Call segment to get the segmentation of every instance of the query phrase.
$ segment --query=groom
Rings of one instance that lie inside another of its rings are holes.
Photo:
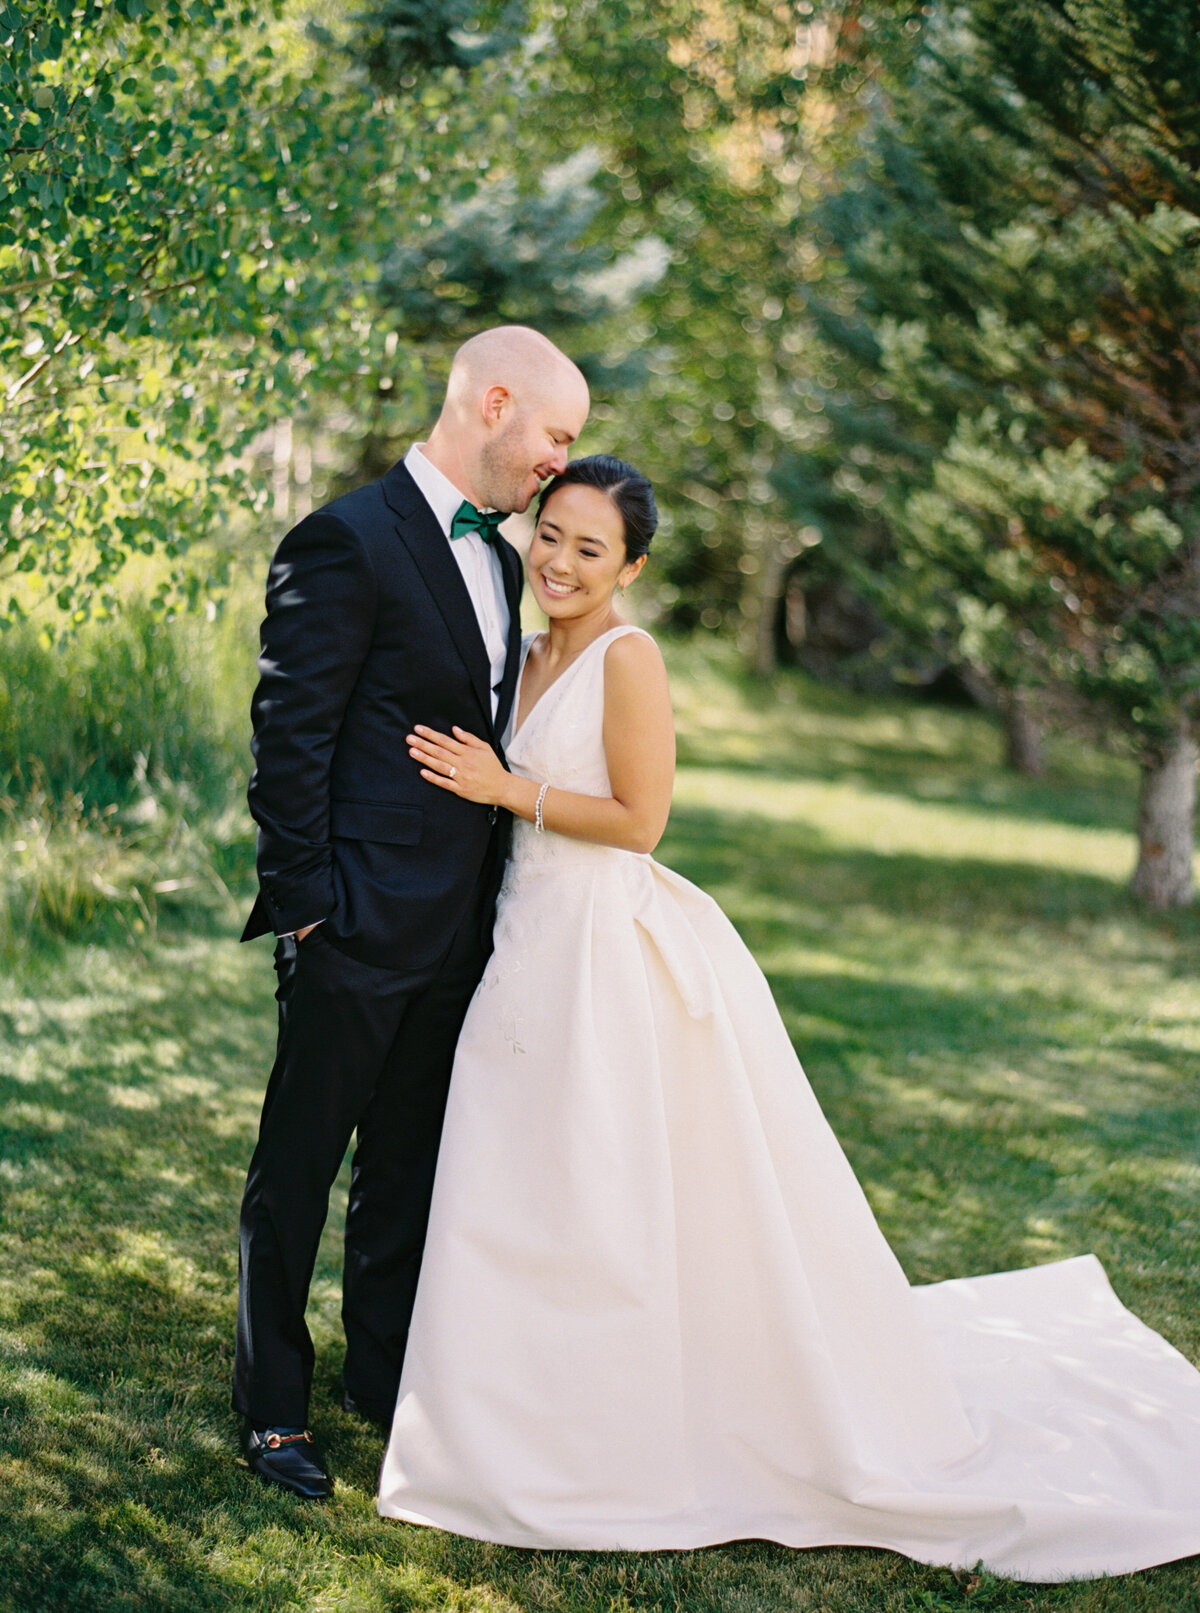
[[[562,471],[590,406],[584,377],[548,339],[525,327],[499,327],[472,338],[455,355],[443,410],[430,435],[382,478],[316,511],[284,537],[270,567],[253,713],[255,768],[248,797],[258,828],[258,896],[242,939],[275,932],[280,1033],[241,1211],[238,1319],[233,1398],[247,1462],[262,1479],[316,1500],[333,1488],[306,1424],[314,1354],[303,1314],[330,1192],[352,1133],[357,1132],[345,1232],[343,1304],[345,1407],[386,1426],[394,1407],[420,1261],[455,1041],[488,954],[507,826],[495,811],[424,785],[403,741],[415,723],[466,728],[499,746],[512,701],[519,658],[521,559],[495,529],[504,514],[526,510],[545,478]]]

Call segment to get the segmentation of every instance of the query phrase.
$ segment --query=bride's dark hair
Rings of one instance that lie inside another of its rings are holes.
[[[563,485],[576,484],[592,487],[607,494],[616,506],[623,520],[626,561],[632,561],[647,553],[658,522],[658,514],[653,491],[648,479],[628,463],[612,455],[596,454],[571,461],[564,472],[554,477],[540,493],[536,513],[539,520],[547,500]]]

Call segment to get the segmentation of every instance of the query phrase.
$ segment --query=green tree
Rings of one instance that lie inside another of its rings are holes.
[[[445,189],[469,190],[476,177],[483,112],[446,83],[458,67],[425,70],[400,97],[381,94],[336,48],[336,38],[305,31],[306,15],[278,0],[252,5],[233,0],[33,0],[0,6],[0,378],[7,399],[0,431],[0,568],[9,620],[51,599],[76,619],[115,608],[115,579],[131,554],[163,554],[173,563],[161,596],[194,598],[221,575],[219,557],[190,565],[185,553],[197,539],[221,534],[235,511],[261,512],[267,493],[245,452],[266,426],[293,413],[316,388],[335,392],[375,365],[382,335],[372,322],[369,281],[384,243],[407,217],[436,206]]]
[[[737,631],[752,666],[765,673],[775,664],[777,622],[785,579],[797,556],[817,543],[835,546],[863,533],[862,507],[833,485],[825,468],[833,443],[825,403],[833,369],[810,312],[810,288],[826,270],[812,220],[832,172],[852,149],[884,55],[902,56],[924,8],[901,0],[804,0],[800,5],[656,5],[629,1],[571,6],[559,32],[562,71],[553,83],[554,127],[575,127],[602,152],[608,202],[597,223],[618,241],[640,231],[662,244],[668,266],[615,333],[609,354],[619,374],[638,378],[618,406],[629,440],[648,471],[669,489],[670,522],[656,562],[666,608],[675,624]]]
[[[1135,893],[1160,907],[1190,901],[1200,681],[1200,47],[1200,10],[1192,0],[972,0],[930,26],[925,48],[878,123],[864,159],[826,218],[859,290],[856,361],[891,417],[892,444],[871,454],[862,478],[886,509],[897,561],[884,578],[884,594],[1012,691],[1032,683],[1063,691],[1134,751],[1143,773]]]
[[[797,365],[797,329],[787,310],[794,286],[793,220],[818,192],[815,173],[800,184],[791,168],[805,128],[803,102],[809,47],[788,7],[663,5],[645,0],[583,0],[574,6],[529,8],[526,43],[486,183],[470,201],[437,216],[386,254],[378,288],[402,340],[443,348],[489,318],[518,319],[541,325],[562,340],[590,376],[595,404],[588,436],[634,458],[671,492],[654,572],[662,608],[679,625],[744,626],[753,639],[796,523],[770,476],[786,445],[802,448],[819,428],[811,411],[784,390]],[[378,65],[379,43],[402,12],[400,41],[407,42],[407,7],[388,0],[365,13],[364,47]],[[400,431],[412,428],[388,403],[378,411]],[[380,460],[395,449],[387,440],[377,446]]]

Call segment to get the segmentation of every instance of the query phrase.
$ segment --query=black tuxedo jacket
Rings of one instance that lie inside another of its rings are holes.
[[[330,943],[364,962],[397,969],[425,966],[447,948],[480,878],[498,875],[507,823],[486,806],[468,802],[421,779],[404,741],[416,722],[447,732],[455,724],[491,742],[500,754],[519,664],[522,562],[509,543],[498,541],[510,618],[507,660],[495,723],[491,715],[490,667],[470,595],[443,531],[402,462],[382,478],[312,513],[284,536],[270,567],[259,661],[260,679],[252,703],[256,765],[247,795],[258,830],[259,893],[242,938],[288,932],[320,920]]]

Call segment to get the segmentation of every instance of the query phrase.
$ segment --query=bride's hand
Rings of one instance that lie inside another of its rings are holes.
[[[467,800],[492,805],[500,804],[505,783],[511,779],[489,744],[459,727],[454,727],[452,737],[418,725],[407,737],[410,755],[420,765],[422,778]]]

